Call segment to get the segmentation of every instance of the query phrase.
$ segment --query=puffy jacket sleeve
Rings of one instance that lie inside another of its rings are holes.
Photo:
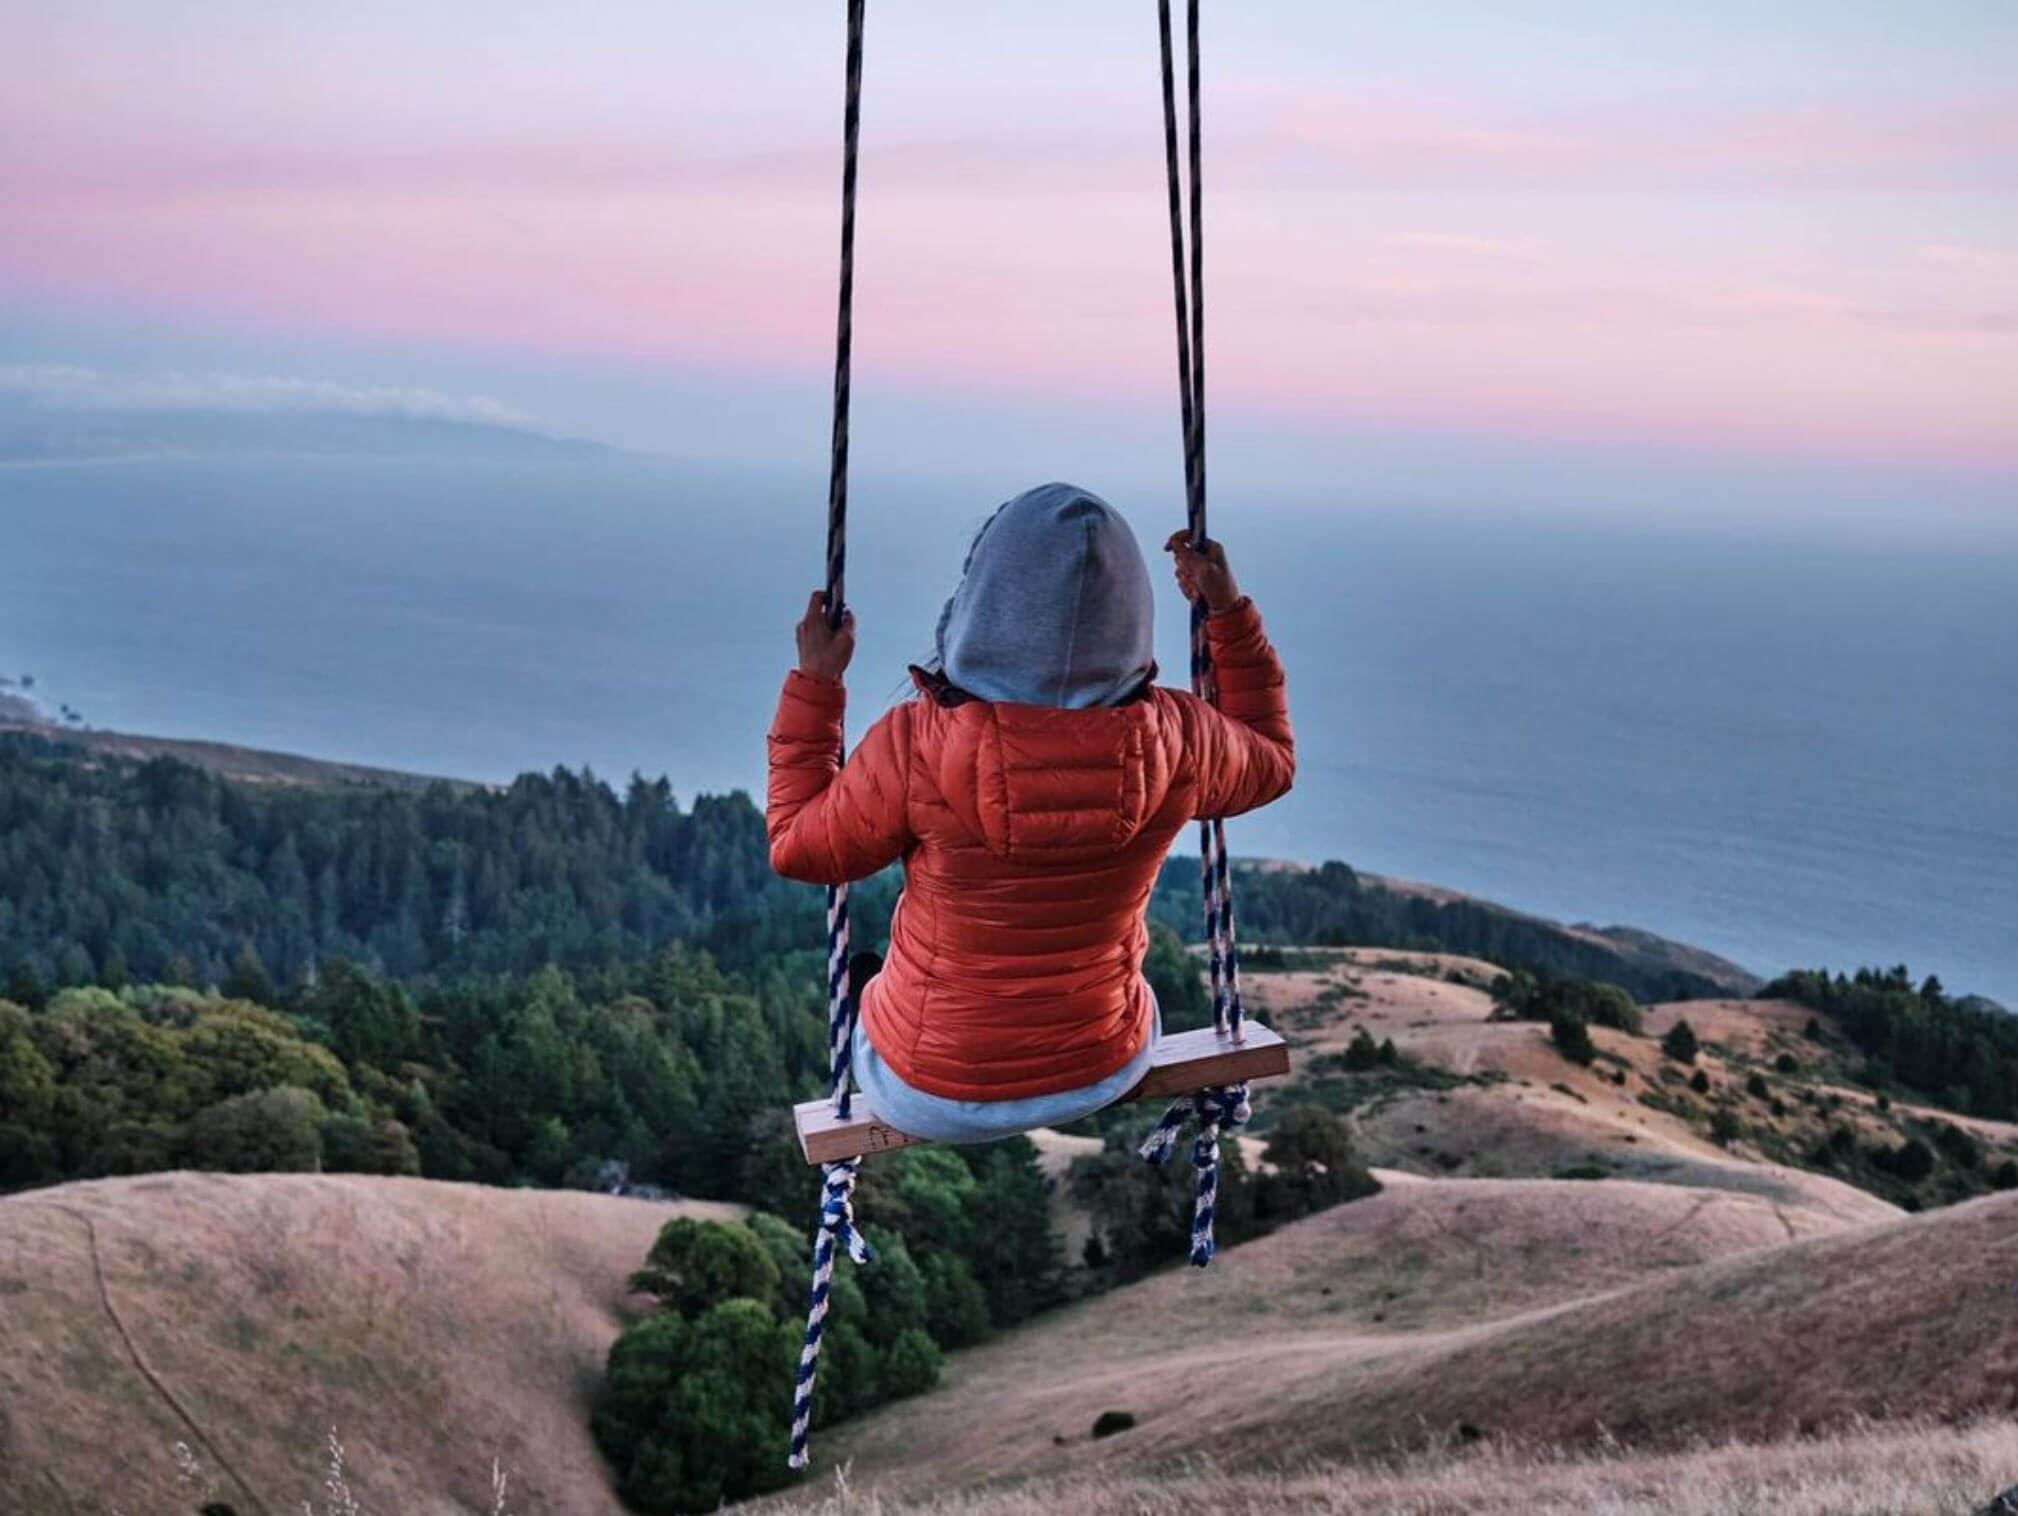
[[[831,885],[866,877],[899,858],[910,841],[905,782],[909,763],[909,708],[900,705],[877,722],[843,764],[845,693],[843,685],[795,670],[788,675],[768,737],[767,831],[772,868],[786,878]]]
[[[1294,742],[1288,712],[1285,672],[1263,629],[1260,614],[1250,599],[1244,598],[1234,606],[1207,619],[1206,629],[1218,694],[1218,707],[1202,706],[1198,814],[1201,818],[1235,815],[1267,804],[1290,790],[1295,770]]]

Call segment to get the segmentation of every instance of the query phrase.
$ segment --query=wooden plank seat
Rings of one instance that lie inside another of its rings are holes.
[[[1156,1045],[1148,1072],[1122,1102],[1173,1097],[1215,1087],[1288,1074],[1290,1065],[1287,1043],[1276,1032],[1249,1019],[1237,1041],[1209,1027],[1167,1035]],[[794,1106],[796,1129],[807,1162],[816,1164],[900,1148],[925,1141],[870,1118],[862,1101],[855,1101],[855,1114],[845,1122],[836,1116],[831,1099],[821,1098]]]

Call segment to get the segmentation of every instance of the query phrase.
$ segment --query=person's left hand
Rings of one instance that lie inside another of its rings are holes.
[[[836,628],[830,624],[824,591],[814,590],[807,609],[796,631],[799,670],[811,676],[839,683],[853,655],[855,644],[855,619],[852,610],[844,609],[840,626]]]

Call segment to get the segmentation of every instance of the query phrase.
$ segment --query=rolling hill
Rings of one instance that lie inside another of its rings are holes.
[[[624,1299],[624,1284],[666,1219],[678,1213],[733,1214],[733,1208],[356,1176],[169,1174],[74,1184],[0,1199],[0,1512],[60,1516],[188,1510],[170,1448],[184,1441],[239,1515],[292,1513],[318,1492],[322,1438],[338,1429],[366,1511],[404,1516],[456,1516],[487,1507],[492,1458],[512,1473],[520,1509],[550,1516],[613,1516],[622,1509],[608,1492],[586,1419]]]
[[[1425,1174],[1485,1177],[1613,1177],[1748,1191],[1790,1207],[1820,1210],[1848,1223],[1880,1219],[1894,1208],[1805,1160],[1841,1128],[1863,1146],[1901,1142],[1917,1120],[1967,1129],[1981,1146],[1984,1165],[2018,1155],[2018,1125],[1962,1117],[1909,1103],[1886,1101],[1850,1084],[1855,1060],[1839,1041],[1808,1037],[1809,1010],[1778,1001],[1702,1000],[1649,1007],[1643,1036],[1593,1026],[1598,1058],[1585,1068],[1563,1058],[1541,1022],[1495,1021],[1488,987],[1501,971],[1489,963],[1454,955],[1349,949],[1300,955],[1283,971],[1249,975],[1249,998],[1292,1042],[1293,1078],[1269,1100],[1314,1099],[1344,1110],[1362,1155],[1371,1163]],[[1352,1082],[1341,1075],[1343,1051],[1361,1028],[1374,1040],[1393,1040],[1405,1067],[1397,1076]],[[1703,1047],[1691,1066],[1663,1056],[1659,1039],[1681,1019],[1688,1019]],[[1740,1137],[1727,1144],[1712,1140],[1709,1118],[1726,1105],[1739,1121]],[[1691,1087],[1698,1072],[1708,1089]]]
[[[1173,1270],[1070,1306],[950,1358],[942,1388],[823,1434],[816,1480],[768,1505],[848,1516],[1222,1510],[1413,1516],[1495,1509],[1675,1516],[1965,1515],[2018,1475],[2018,1194],[1908,1215],[1842,1180],[1774,1162],[1758,1140],[1717,1145],[1675,1093],[1655,1037],[1685,1014],[1704,1039],[1700,1065],[1719,1088],[1771,1069],[1786,1115],[1753,1114],[1793,1141],[1814,1097],[1878,1135],[1909,1115],[1860,1098],[1793,1008],[1745,1001],[1656,1008],[1642,1037],[1599,1029],[1600,1061],[1571,1066],[1535,1024],[1490,1021],[1492,964],[1440,955],[1353,950],[1297,956],[1250,986],[1293,1041],[1296,1071],[1271,1101],[1337,1096],[1337,1059],[1358,1029],[1395,1041],[1402,1060],[1343,1103],[1385,1189],[1228,1252],[1212,1271]],[[171,1449],[182,1441],[239,1514],[293,1512],[318,1489],[322,1438],[336,1428],[367,1516],[440,1516],[487,1508],[492,1458],[512,1474],[518,1513],[618,1516],[586,1416],[627,1303],[624,1282],[668,1216],[726,1208],[359,1176],[169,1174],[66,1185],[0,1198],[0,1511],[86,1515],[186,1508]],[[1042,1133],[1047,1170],[1059,1175],[1091,1139]],[[2018,1131],[1981,1121],[1970,1126],[1991,1152],[2018,1147]],[[1082,1237],[1088,1220],[1060,1193],[1052,1219]],[[1133,1426],[1096,1439],[1094,1420],[1119,1410]],[[1796,1075],[1772,1062],[1790,1046],[1804,1053]]]

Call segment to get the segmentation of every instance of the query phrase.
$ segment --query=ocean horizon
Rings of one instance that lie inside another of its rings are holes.
[[[1639,926],[1717,952],[1757,972],[1897,963],[2018,1008],[2018,548],[1844,543],[1822,535],[1334,504],[1286,497],[1221,504],[1217,525],[1288,663],[1301,773],[1287,801],[1229,825],[1236,854],[1353,866],[1447,886],[1559,919]],[[0,675],[36,675],[38,699],[75,708],[90,725],[490,781],[565,763],[620,782],[633,771],[670,776],[680,796],[763,787],[763,730],[792,649],[791,627],[820,573],[825,481],[776,471],[612,454],[485,462],[350,457],[152,459],[0,468]],[[863,637],[851,678],[851,733],[902,694],[975,524],[1023,479],[990,492],[945,481],[857,479],[850,586]],[[1126,511],[1149,548],[1176,522],[1178,502],[1086,482]],[[1182,609],[1159,559],[1159,648],[1167,675],[1184,670]]]

